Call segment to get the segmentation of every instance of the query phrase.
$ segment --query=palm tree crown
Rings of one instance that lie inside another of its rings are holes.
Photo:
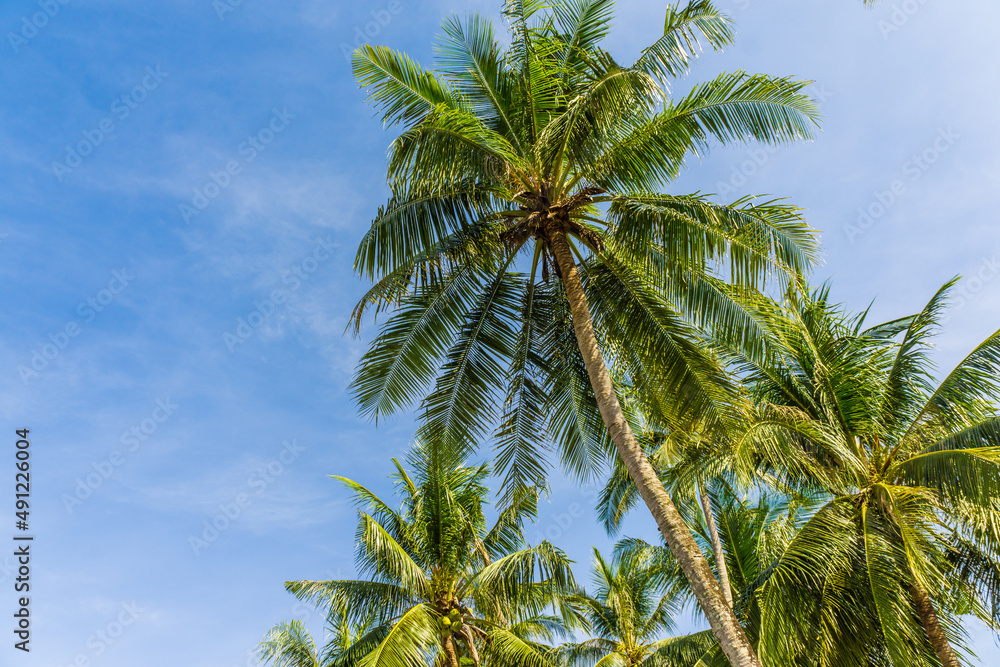
[[[827,502],[809,519],[777,560],[760,592],[764,618],[760,654],[785,665],[807,650],[822,664],[958,665],[959,626],[952,613],[977,613],[991,625],[1000,620],[995,608],[1000,489],[1000,420],[995,399],[1000,389],[1000,331],[986,340],[937,385],[928,355],[929,343],[943,309],[950,282],[916,315],[866,328],[863,317],[849,317],[829,302],[826,288],[804,295],[794,295],[765,317],[785,353],[768,365],[744,362],[741,366],[760,402],[736,455],[788,486],[824,494]]]
[[[326,622],[326,642],[322,649],[318,647],[302,621],[298,620],[279,623],[270,630],[258,647],[257,654],[262,663],[276,667],[355,667],[377,642],[384,638],[384,632],[372,632],[375,617],[373,613],[352,615],[360,620],[351,622],[347,604],[342,600],[330,601]]]
[[[352,389],[364,413],[378,417],[414,403],[434,384],[423,404],[428,432],[443,435],[460,447],[481,441],[498,425],[498,473],[508,473],[506,489],[538,481],[545,472],[538,444],[547,437],[559,443],[572,470],[586,471],[605,455],[592,434],[604,431],[570,321],[571,305],[558,283],[564,276],[554,252],[563,246],[578,263],[601,347],[642,395],[689,409],[706,402],[720,378],[691,342],[690,319],[726,324],[749,344],[758,339],[736,295],[712,275],[709,262],[725,260],[737,281],[747,283],[773,269],[794,274],[806,269],[816,248],[812,233],[792,207],[771,203],[714,204],[701,195],[657,194],[659,185],[674,178],[688,157],[705,152],[711,139],[727,144],[748,138],[775,143],[809,136],[815,112],[799,81],[740,72],[720,75],[678,99],[670,98],[670,78],[685,75],[702,44],[722,49],[732,38],[729,21],[705,0],[668,8],[664,35],[629,66],[620,65],[599,45],[610,29],[613,2],[606,0],[555,2],[547,13],[539,2],[506,2],[512,43],[504,50],[487,18],[447,19],[438,49],[439,69],[431,72],[389,48],[365,46],[354,56],[355,73],[388,124],[403,127],[390,149],[388,174],[391,196],[360,243],[355,264],[361,275],[377,282],[355,309],[353,323],[359,327],[366,312],[396,307],[360,364]]]
[[[754,499],[739,498],[728,485],[719,483],[707,491],[710,513],[717,528],[717,542],[713,537],[707,519],[692,512],[690,521],[703,549],[712,554],[713,568],[721,569],[719,559],[723,559],[732,588],[734,609],[751,641],[756,645],[760,636],[762,613],[757,593],[769,576],[776,561],[816,508],[816,499],[808,496],[787,497],[771,492],[757,494]],[[691,599],[691,592],[685,586],[675,560],[666,547],[635,538],[624,538],[616,544],[615,557],[630,565],[638,563],[656,577],[661,587],[676,592],[676,605],[684,605]],[[678,665],[713,667],[726,664],[718,645],[708,633],[696,633],[685,637],[679,637],[664,646],[660,653],[663,658],[672,657]],[[801,619],[785,619],[792,624],[801,624]],[[815,661],[800,664],[814,666]]]
[[[355,642],[361,652],[359,664],[365,667],[413,667],[431,661],[457,667],[465,658],[477,664],[499,660],[509,665],[539,666],[541,657],[531,638],[549,636],[560,629],[562,620],[545,613],[558,603],[558,594],[574,587],[567,557],[548,543],[526,547],[522,535],[523,521],[535,515],[536,495],[524,493],[502,512],[493,526],[488,528],[482,509],[488,492],[483,484],[489,468],[462,466],[449,451],[435,444],[418,444],[408,459],[414,475],[394,460],[402,508],[396,511],[359,483],[340,478],[352,489],[361,508],[357,536],[357,567],[368,579],[349,581],[289,581],[286,588],[301,599],[343,608],[346,623],[373,617],[371,630]]]
[[[584,641],[565,645],[556,653],[562,664],[572,667],[687,667],[693,665],[713,666],[726,664],[726,660],[710,630],[683,636],[667,636],[675,630],[674,616],[691,596],[677,563],[665,547],[654,547],[640,540],[626,539],[616,544],[614,559],[609,561],[595,549],[592,581],[593,591],[569,597],[569,603],[578,608],[587,620],[591,638]]]
[[[662,642],[664,633],[674,630],[673,616],[677,602],[676,595],[664,594],[655,573],[651,568],[639,566],[634,561],[626,564],[617,559],[609,563],[595,548],[593,572],[593,593],[576,598],[577,603],[584,609],[594,638],[571,648],[569,652],[570,662],[597,665],[601,667],[637,667],[646,663]]]

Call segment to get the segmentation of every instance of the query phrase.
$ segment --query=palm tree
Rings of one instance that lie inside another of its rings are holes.
[[[760,493],[753,502],[737,497],[726,484],[718,484],[711,490],[706,490],[708,508],[707,515],[714,518],[711,523],[701,517],[693,516],[690,523],[702,547],[712,554],[712,566],[720,572],[725,571],[732,586],[734,609],[750,639],[756,644],[760,635],[761,612],[755,593],[769,574],[771,566],[809,515],[813,500],[807,497],[789,498],[775,494]],[[653,545],[637,538],[624,538],[615,545],[615,558],[623,567],[646,572],[658,588],[673,591],[675,606],[684,606],[691,599],[691,592],[686,587],[674,558],[665,546]],[[671,641],[661,654],[682,658],[684,666],[697,665],[707,667],[721,664],[724,658],[717,643],[703,632]],[[787,619],[790,624],[800,624],[799,619]],[[816,665],[808,661],[788,664]]]
[[[353,624],[349,619],[348,608],[342,601],[335,601],[331,604],[327,617],[327,642],[320,651],[304,624],[298,620],[280,623],[272,628],[258,647],[257,655],[261,662],[276,667],[353,667],[384,638],[384,633],[372,632],[375,615],[371,613]]]
[[[580,609],[587,619],[593,637],[582,642],[565,645],[558,653],[561,663],[569,667],[681,667],[694,664],[714,651],[718,659],[718,645],[709,631],[679,638],[663,636],[675,630],[673,617],[688,592],[675,561],[669,554],[649,549],[616,548],[615,558],[610,562],[595,548],[593,566],[593,594],[582,593],[570,598],[571,603]]]
[[[826,502],[813,514],[780,555],[758,593],[763,616],[759,656],[772,664],[794,664],[793,658],[807,643],[816,646],[819,664],[958,665],[961,639],[956,613],[975,613],[997,628],[996,580],[1000,525],[1000,418],[996,409],[1000,388],[1000,331],[987,339],[936,386],[928,353],[950,282],[916,315],[865,329],[863,316],[851,317],[830,303],[826,287],[806,295],[790,294],[785,303],[762,317],[785,352],[766,365],[743,360],[740,368],[760,401],[735,452],[746,463],[779,478],[784,485],[823,494]]]
[[[263,664],[270,664],[276,667],[330,667],[332,661],[326,658],[326,649],[320,654],[311,635],[301,621],[295,620],[288,622],[283,622],[273,627],[268,633],[257,649],[257,656]]]
[[[365,487],[353,481],[338,477],[352,490],[361,509],[357,534],[357,566],[367,579],[347,581],[288,581],[286,588],[302,600],[342,609],[345,623],[368,622],[372,628],[340,652],[356,657],[362,667],[414,667],[428,662],[455,667],[468,660],[477,667],[484,662],[527,667],[545,667],[543,656],[531,639],[557,631],[562,620],[573,622],[572,614],[562,618],[544,615],[559,603],[560,593],[574,589],[574,583],[567,556],[547,542],[526,548],[522,535],[522,522],[535,516],[537,496],[524,492],[501,513],[492,528],[488,528],[482,511],[488,491],[483,484],[490,471],[486,466],[468,467],[456,460],[453,452],[435,443],[419,443],[408,458],[413,476],[397,460],[395,477],[403,507],[396,511]]]
[[[488,19],[446,20],[438,50],[440,69],[432,72],[389,48],[366,46],[356,52],[353,70],[386,124],[403,127],[389,153],[389,199],[360,243],[355,265],[361,275],[376,282],[351,316],[356,328],[369,311],[395,310],[361,361],[352,389],[363,413],[378,418],[423,400],[424,429],[461,450],[484,440],[497,425],[497,472],[505,477],[505,502],[518,487],[542,483],[547,470],[546,443],[556,442],[566,465],[583,476],[617,452],[675,554],[733,665],[758,664],[703,557],[639,445],[621,407],[607,364],[617,367],[637,390],[677,417],[706,408],[726,378],[695,342],[693,324],[712,325],[718,334],[761,353],[759,330],[741,306],[741,292],[770,274],[797,275],[812,262],[816,240],[795,209],[777,202],[717,204],[701,195],[663,195],[661,185],[675,177],[689,155],[702,154],[713,140],[726,144],[749,139],[775,143],[808,137],[815,119],[814,105],[802,92],[805,82],[741,72],[722,74],[676,99],[669,96],[670,79],[684,75],[703,43],[719,50],[732,40],[729,21],[705,0],[667,8],[664,34],[630,66],[621,66],[599,45],[610,29],[612,0],[507,0],[503,11],[512,29],[509,48],[501,46]],[[728,286],[711,267],[725,264],[738,288]]]

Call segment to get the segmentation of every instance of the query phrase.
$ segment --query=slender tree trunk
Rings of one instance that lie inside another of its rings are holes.
[[[922,625],[935,652],[943,667],[961,667],[961,664],[953,650],[941,625],[932,601],[925,590],[915,584],[910,584],[909,589]]]
[[[704,482],[699,482],[698,487],[700,501],[710,535],[717,566],[719,583],[729,607],[733,608],[732,590],[723,548],[712,510],[710,500]]]
[[[549,235],[552,250],[557,262],[570,306],[576,337],[602,417],[620,456],[672,553],[680,565],[724,653],[733,667],[762,667],[753,648],[740,626],[704,556],[634,435],[624,415],[596,339],[589,307],[565,232],[554,230]]]
[[[450,667],[459,667],[459,661],[454,641],[452,636],[449,636],[442,642],[447,661],[447,665]]]

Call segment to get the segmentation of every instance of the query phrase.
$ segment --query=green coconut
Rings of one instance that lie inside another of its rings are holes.
[[[448,614],[448,616],[451,620],[453,622],[459,621],[461,618],[461,612],[457,609],[451,609]]]

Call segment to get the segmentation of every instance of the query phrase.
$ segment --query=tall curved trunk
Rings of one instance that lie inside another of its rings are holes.
[[[596,339],[589,307],[565,231],[556,230],[548,236],[558,266],[569,303],[576,337],[603,420],[621,458],[673,555],[680,565],[724,653],[733,667],[761,667],[761,664],[729,605],[718,582],[689,530],[634,435],[624,415]]]
[[[712,510],[709,496],[705,487],[705,482],[701,481],[698,485],[699,499],[709,532],[716,561],[716,567],[718,574],[718,579],[729,608],[733,608],[732,588],[728,573],[725,555]]]
[[[919,617],[926,634],[935,652],[943,667],[961,667],[961,664],[953,650],[941,625],[932,601],[926,591],[918,585],[910,583],[909,588]]]

